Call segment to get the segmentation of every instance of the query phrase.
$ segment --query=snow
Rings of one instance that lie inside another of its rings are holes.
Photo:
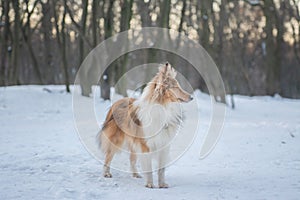
[[[144,179],[133,179],[129,173],[113,170],[113,179],[106,179],[102,177],[102,164],[88,153],[78,137],[73,119],[72,104],[72,95],[65,93],[63,86],[15,86],[0,88],[0,199],[146,199],[271,199],[299,199],[300,193],[300,100],[292,100],[279,97],[256,97],[234,96],[236,107],[235,111],[228,108],[222,135],[214,150],[207,158],[200,160],[198,154],[210,122],[211,104],[209,96],[198,91],[194,92],[200,107],[198,111],[190,105],[184,105],[187,111],[186,120],[188,124],[200,111],[201,120],[197,137],[187,152],[167,169],[166,179],[171,188],[165,189],[149,189],[144,187]],[[97,100],[97,108],[107,109],[111,103]],[[99,121],[105,117],[106,110],[99,113]]]

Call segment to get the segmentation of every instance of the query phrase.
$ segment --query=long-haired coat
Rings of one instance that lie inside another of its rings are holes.
[[[101,148],[105,155],[104,168],[104,177],[112,177],[110,170],[110,165],[115,153],[126,147],[130,152],[130,159],[131,169],[134,177],[140,177],[137,171],[136,166],[137,154],[141,155],[141,163],[142,169],[146,176],[146,187],[153,188],[152,167],[152,158],[156,158],[158,162],[158,183],[160,188],[166,188],[169,186],[164,182],[165,167],[168,161],[169,147],[172,139],[175,135],[182,120],[182,114],[180,108],[179,103],[184,102],[188,102],[192,100],[191,95],[184,91],[180,86],[176,79],[176,71],[167,63],[159,67],[159,71],[153,79],[148,83],[143,92],[141,98],[137,99],[129,98],[124,98],[114,103],[107,114],[105,121],[99,135],[99,140]]]

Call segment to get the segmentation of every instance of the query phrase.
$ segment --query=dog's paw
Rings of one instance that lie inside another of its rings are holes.
[[[153,183],[147,183],[145,186],[145,187],[150,188],[154,188],[155,187]]]
[[[163,184],[159,184],[159,188],[169,188],[169,185],[165,183],[161,183]]]
[[[105,172],[104,175],[105,178],[112,178],[112,174],[109,172]]]
[[[141,175],[137,173],[133,173],[133,177],[136,178],[142,178],[142,176]]]

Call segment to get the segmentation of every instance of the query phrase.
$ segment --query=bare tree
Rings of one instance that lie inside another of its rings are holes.
[[[187,5],[187,1],[183,0],[182,2],[183,2],[181,13],[179,27],[178,28],[178,32],[182,32],[183,30],[183,24],[185,16],[185,13]]]
[[[26,11],[27,17],[25,25],[21,27],[24,40],[28,48],[29,53],[32,60],[33,68],[38,81],[38,83],[42,84],[44,83],[43,80],[41,71],[39,65],[37,57],[34,51],[34,49],[31,41],[32,39],[32,34],[35,30],[36,29],[31,29],[31,17],[35,8],[39,1],[40,0],[37,0],[34,2],[31,10],[29,10],[29,0],[25,0],[26,6]]]
[[[61,31],[59,28],[59,23],[57,14],[59,13],[56,11],[57,0],[54,0],[53,3],[53,10],[55,22],[56,36],[57,42],[61,56],[62,63],[61,61],[61,63],[63,71],[65,78],[65,83],[66,91],[70,93],[70,89],[69,85],[70,85],[68,69],[67,54],[66,38],[65,23],[66,13],[67,15],[66,6],[66,0],[64,0],[64,10],[61,22]]]
[[[96,47],[97,43],[98,33],[99,26],[98,28],[99,23],[98,16],[98,12],[102,9],[98,8],[100,7],[99,2],[100,4],[99,0],[93,0],[92,3],[92,12],[91,23],[92,29],[93,47]],[[104,5],[104,3],[101,4]]]
[[[41,0],[42,10],[42,15],[43,13],[42,20],[41,29],[43,36],[44,51],[45,67],[46,68],[45,71],[47,74],[47,83],[50,83],[54,81],[54,76],[51,72],[53,71],[54,65],[53,47],[52,34],[52,26],[51,17],[52,19],[51,7],[52,1],[48,0],[44,2],[42,1]]]
[[[116,88],[116,92],[124,96],[127,96],[127,83],[126,76],[123,76],[126,72],[127,67],[128,63],[128,54],[124,54],[122,58],[120,58],[118,63],[117,64],[117,72],[116,81],[118,81],[122,76],[122,78]],[[120,31],[122,32],[128,30],[130,27],[130,23],[132,16],[132,10],[133,0],[125,0],[121,2],[121,12]],[[124,48],[127,49],[128,49],[128,43],[126,40],[124,45],[123,43]]]
[[[160,10],[158,22],[158,26],[161,27],[165,28],[169,28],[169,21],[171,5],[171,1],[169,0],[161,0],[160,3]]]
[[[294,0],[287,5],[289,5],[288,8],[290,14],[291,12],[291,17],[293,17],[297,20],[298,24],[298,31],[297,29],[296,24],[291,24],[291,25],[293,32],[293,40],[294,38],[293,46],[293,50],[298,63],[300,66],[300,16],[299,5],[297,9],[297,2],[298,1]],[[298,32],[298,35],[297,33]]]
[[[6,68],[7,64],[9,66],[10,64],[8,59],[7,58],[8,47],[10,27],[10,21],[9,17],[10,3],[9,1],[2,0],[2,1],[3,15],[2,20],[4,16],[4,25],[2,37],[3,37],[2,43],[1,54],[1,58],[0,77],[0,83],[1,85],[5,85],[7,84],[6,75]]]
[[[151,10],[150,9],[151,0],[147,1],[149,2],[141,1],[137,1],[138,11],[138,12],[141,17],[142,28],[143,27],[148,27],[152,26],[152,23],[150,15]]]
[[[104,23],[105,39],[106,39],[112,36],[113,28],[113,17],[114,19],[113,8],[114,0],[108,0],[108,2],[106,14],[104,17]]]
[[[197,20],[198,26],[197,30],[200,44],[208,51],[211,52],[210,49],[211,49],[209,43],[210,30],[209,29],[209,20],[212,20],[212,7],[211,5],[212,3],[208,1],[205,1],[197,0],[197,4],[196,8],[197,12]]]
[[[84,38],[86,35],[86,24],[88,9],[87,11],[88,6],[88,2],[90,2],[87,0],[82,0],[82,10],[81,23],[80,28],[81,26],[81,32]],[[81,37],[79,40],[79,65],[81,64],[83,60],[85,55],[84,41]]]
[[[20,38],[20,34],[19,36],[20,30],[20,14],[19,9],[20,9],[19,5],[19,1],[13,1],[12,3],[14,12],[15,14],[13,39],[12,56],[12,65],[10,73],[10,79],[11,83],[16,84],[20,84],[19,75],[19,54]]]
[[[273,95],[278,92],[279,85],[280,67],[280,60],[278,46],[276,46],[275,39],[273,35],[273,30],[276,26],[276,10],[275,5],[273,0],[268,0],[270,1],[264,1],[263,10],[266,20],[266,24],[265,28],[266,36],[265,40],[266,42],[266,70],[267,94],[272,95]]]
[[[107,9],[104,16],[104,38],[106,39],[112,36],[113,30],[113,17],[114,19],[113,6],[115,1],[113,0],[108,0],[108,2]],[[105,70],[103,76],[101,79],[102,81],[100,85],[101,87],[101,96],[104,100],[109,99],[110,99],[110,83],[113,79],[112,71]],[[107,52],[109,52],[109,50],[107,47]]]

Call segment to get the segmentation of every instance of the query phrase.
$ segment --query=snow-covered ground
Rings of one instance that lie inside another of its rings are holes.
[[[199,152],[204,137],[203,132],[209,125],[210,98],[206,95],[199,92],[195,94],[199,102],[201,119],[198,136],[190,148],[183,156],[167,169],[166,179],[170,185],[170,189],[149,189],[144,187],[144,180],[131,178],[130,174],[113,169],[113,179],[103,179],[102,174],[102,164],[87,152],[78,137],[73,119],[72,106],[72,95],[65,93],[62,86],[18,86],[12,87],[0,88],[0,199],[145,199],[231,199],[300,199],[300,100],[291,100],[278,97],[253,97],[235,96],[236,110],[227,109],[226,117],[222,135],[213,152],[203,160],[199,160]],[[187,122],[198,114],[193,108],[186,105],[186,109],[191,109],[187,114]],[[97,105],[109,106],[108,102],[98,101]],[[100,118],[104,118],[105,111],[99,113]]]

